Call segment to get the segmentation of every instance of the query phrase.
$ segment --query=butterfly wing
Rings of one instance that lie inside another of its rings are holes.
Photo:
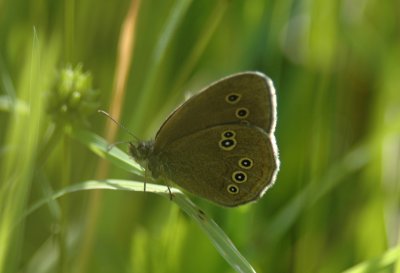
[[[228,124],[215,126],[199,131],[176,140],[166,146],[159,158],[162,163],[163,176],[169,179],[190,192],[224,206],[235,206],[257,200],[274,182],[279,165],[274,137],[257,127],[243,124]]]
[[[175,110],[163,124],[156,135],[154,151],[157,152],[162,150],[169,144],[182,137],[217,125],[246,122],[262,129],[269,134],[273,134],[276,120],[276,104],[275,91],[271,80],[261,73],[253,72],[246,72],[227,77],[208,86],[197,95],[192,97]]]

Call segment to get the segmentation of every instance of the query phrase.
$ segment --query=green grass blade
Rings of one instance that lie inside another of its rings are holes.
[[[106,140],[95,134],[89,131],[85,130],[74,130],[76,129],[70,131],[72,137],[76,139],[89,148],[93,152],[99,156],[106,159],[110,161],[117,166],[129,172],[133,173],[137,175],[143,175],[143,171],[139,164],[136,163],[129,155],[125,153],[120,149],[114,145],[110,150],[110,145]]]
[[[183,210],[196,221],[196,222],[207,235],[220,253],[226,260],[229,264],[239,272],[255,272],[251,266],[235,247],[231,241],[219,226],[211,219],[206,216],[203,211],[197,207],[179,190],[175,188],[170,188],[175,197],[173,199],[179,206]],[[107,150],[108,144],[104,139],[88,131],[80,130],[71,130],[72,136],[80,141],[101,157],[109,159],[113,164],[136,174],[141,174],[141,170],[137,163],[125,153],[115,147],[109,151]],[[111,179],[102,181],[89,181],[68,187],[61,190],[49,197],[41,200],[34,204],[24,215],[25,217],[48,202],[69,193],[85,190],[102,189],[123,190],[143,192],[143,182],[123,180],[115,180]],[[146,185],[146,192],[156,193],[170,199],[169,192],[167,186],[148,183]]]
[[[393,265],[400,256],[400,247],[398,246],[396,247],[391,249],[386,252],[380,257],[365,261],[353,267],[342,272],[343,273],[368,273],[381,272],[381,270],[386,269],[391,265]]]
[[[172,200],[179,205],[181,209],[185,211],[188,215],[194,219],[201,229],[205,232],[224,259],[238,272],[255,272],[255,271],[250,264],[241,254],[237,249],[229,238],[221,228],[210,218],[200,209],[189,200],[186,196],[182,195],[178,195]]]
[[[255,272],[249,262],[244,258],[221,228],[178,189],[174,188],[170,188],[170,190],[173,195],[172,201],[173,201],[194,220],[207,235],[224,259],[238,272]],[[119,190],[143,192],[143,182],[113,179],[108,179],[99,181],[92,180],[66,187],[55,193],[34,203],[24,214],[22,220],[45,204],[70,193],[87,190],[97,190],[101,189],[114,190]],[[170,193],[167,186],[147,183],[146,192],[155,193],[169,199],[170,197]]]
[[[365,144],[356,147],[343,157],[343,159],[331,167],[323,177],[321,177],[319,182],[317,183],[312,182],[308,184],[308,187],[301,191],[289,201],[287,205],[279,212],[271,222],[269,237],[273,240],[279,240],[296,221],[303,211],[314,204],[336,187],[350,174],[359,170],[368,163],[369,158],[367,146]]]
[[[151,115],[153,110],[150,106],[152,103],[154,98],[158,96],[157,92],[159,91],[156,87],[158,72],[159,74],[167,50],[177,29],[188,9],[192,1],[193,0],[178,0],[171,9],[169,16],[157,44],[150,61],[151,63],[150,68],[147,74],[143,89],[140,93],[136,103],[136,107],[133,110],[133,118],[132,123],[134,127],[131,129],[135,132],[144,131],[140,129],[144,124],[143,122],[144,118]]]
[[[51,75],[54,68],[58,53],[58,44],[55,39],[45,45],[40,43],[36,30],[34,28],[32,45],[27,47],[25,56],[27,61],[23,69],[17,90],[17,98],[10,101],[14,104],[10,108],[8,127],[3,131],[6,132],[4,146],[7,151],[2,155],[0,169],[0,260],[0,272],[15,272],[18,267],[23,242],[24,226],[20,225],[18,229],[13,229],[14,221],[18,219],[24,210],[29,197],[37,161],[38,152],[41,142],[41,136],[44,125],[46,104],[44,93],[51,86],[53,77],[43,77],[43,75]],[[20,111],[21,105],[25,105],[24,110]]]

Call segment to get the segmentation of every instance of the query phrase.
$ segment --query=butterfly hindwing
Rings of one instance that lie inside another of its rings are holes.
[[[224,206],[235,206],[258,199],[273,182],[277,171],[278,165],[274,140],[264,131],[258,127],[240,124],[230,124],[211,127],[176,140],[168,145],[159,156],[162,163],[163,176],[167,178],[189,191]]]

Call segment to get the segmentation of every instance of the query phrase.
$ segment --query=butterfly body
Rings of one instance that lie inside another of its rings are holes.
[[[197,95],[191,98],[173,112],[160,128],[154,140],[130,145],[130,151],[133,157],[149,169],[154,178],[163,177],[172,181],[188,191],[221,205],[231,207],[258,200],[273,183],[279,166],[274,134],[276,119],[276,110],[275,93],[271,81],[262,74],[254,72],[245,72],[225,78],[207,87]]]

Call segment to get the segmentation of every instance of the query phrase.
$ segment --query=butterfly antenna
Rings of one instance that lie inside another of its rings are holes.
[[[117,125],[129,134],[137,141],[139,141],[138,137],[137,137],[132,133],[124,126],[118,122],[112,117],[111,118],[110,114],[103,110],[100,110],[99,108],[98,112],[106,116],[110,119]]]

